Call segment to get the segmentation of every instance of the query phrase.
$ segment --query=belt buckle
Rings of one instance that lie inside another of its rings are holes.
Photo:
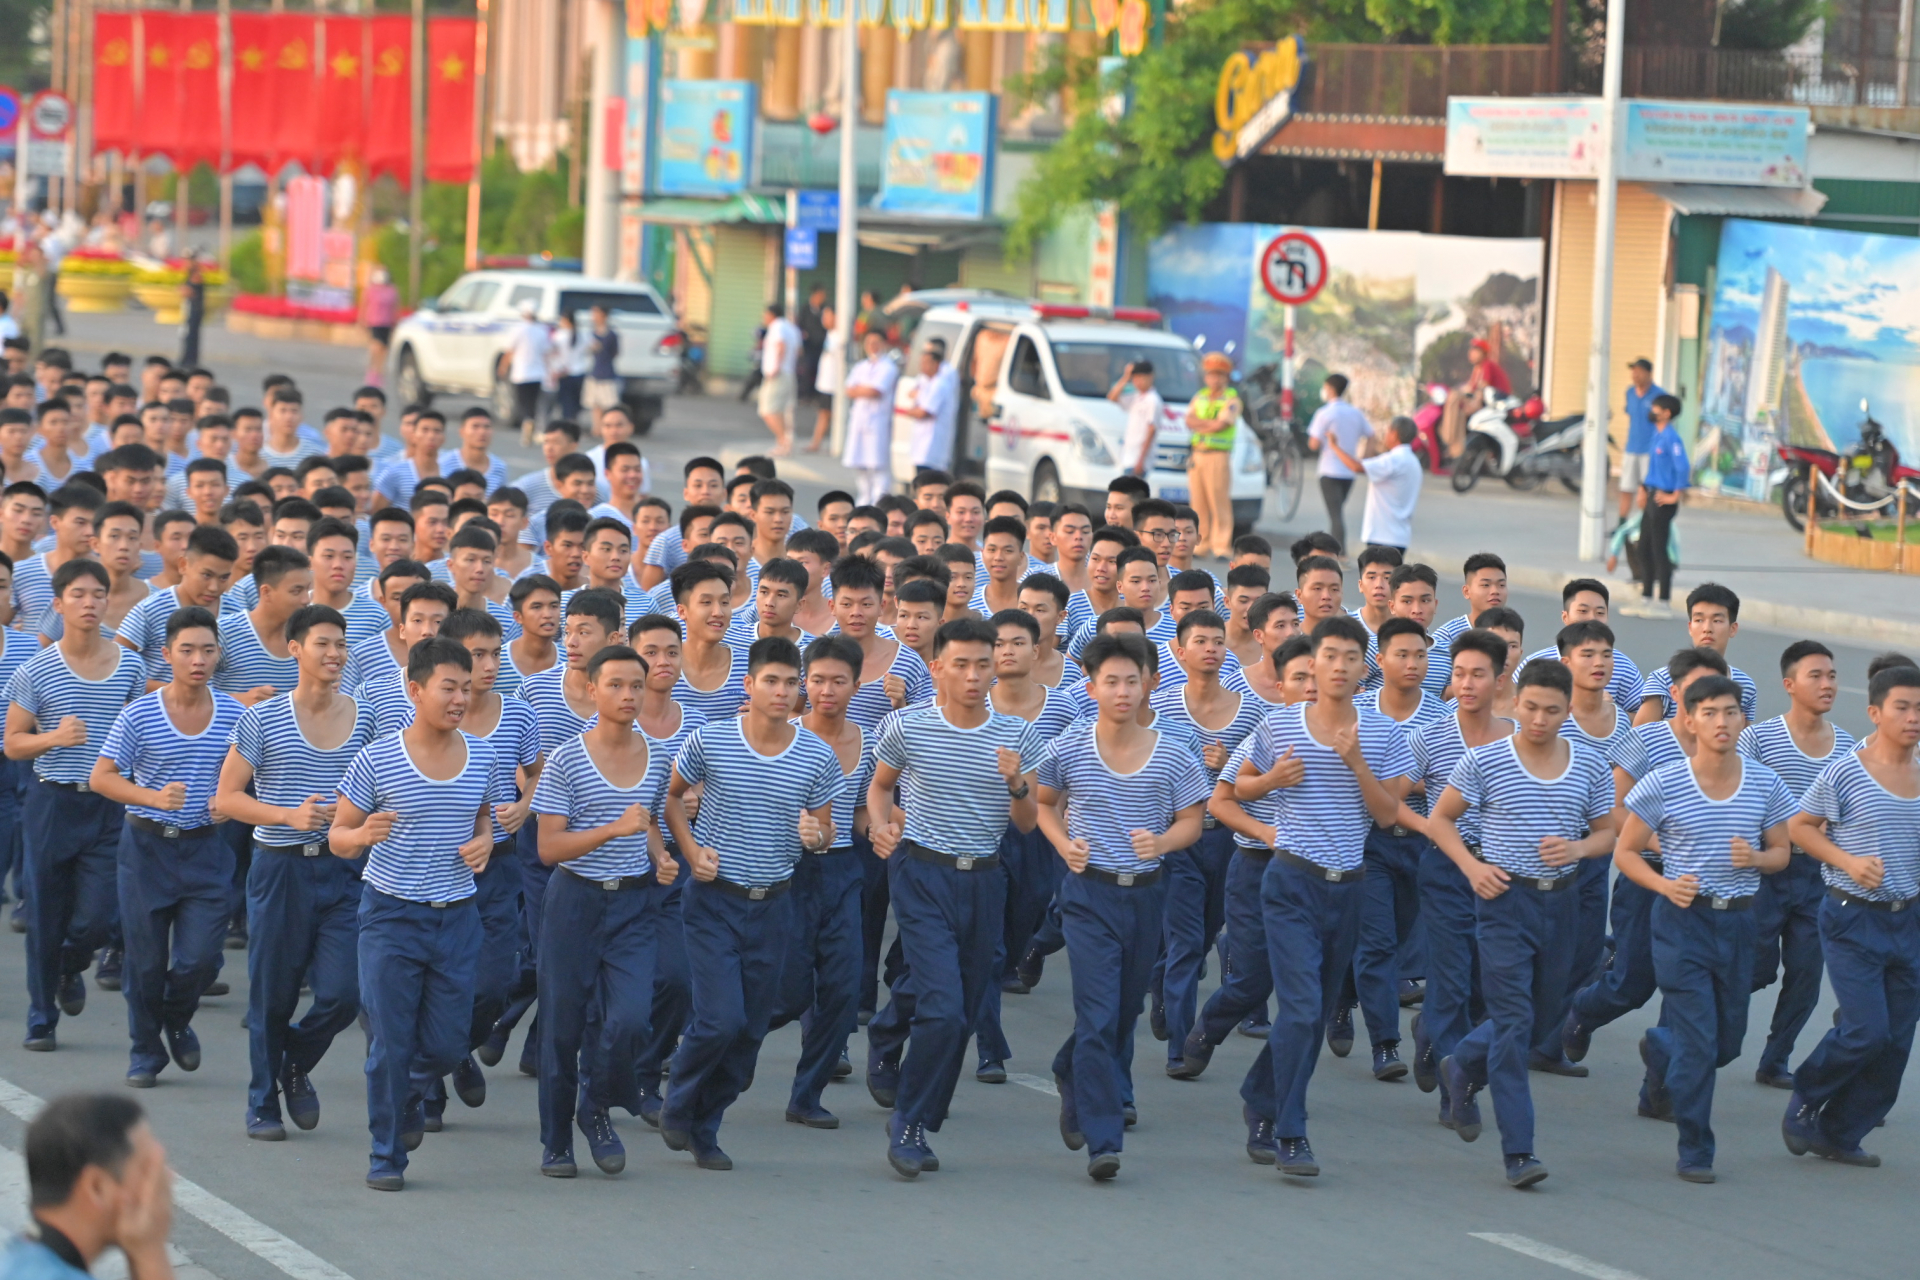
[[[1541,891],[1551,891],[1557,882],[1555,878],[1551,877],[1543,877],[1535,880],[1535,887]]]
[[[975,862],[975,858],[970,856],[961,856],[956,858],[955,863],[957,869],[963,871],[969,871],[973,869]]]
[[[92,790],[88,781],[83,780],[74,784],[76,792],[82,794],[90,793]]]
[[[1325,881],[1329,883],[1340,883],[1347,873],[1339,869],[1324,869],[1323,874]]]
[[[1122,887],[1132,887],[1136,881],[1136,877],[1134,873],[1117,873],[1115,883]]]
[[[440,910],[446,910],[451,904],[445,901],[429,901],[426,905],[431,909]]]
[[[1710,895],[1708,901],[1710,909],[1716,911],[1724,911],[1729,909],[1730,900],[1726,898],[1715,895]]]
[[[748,889],[747,897],[750,901],[759,901],[764,900],[767,896],[767,888],[764,886],[754,886]]]
[[[313,841],[305,843],[300,846],[301,856],[310,858],[319,856],[324,847],[325,841]]]
[[[621,881],[617,878],[600,880],[600,887],[606,891],[615,891],[619,889],[621,885]]]
[[[161,834],[164,838],[173,839],[179,838],[181,834],[181,828],[173,824],[162,824]]]
[[[1891,911],[1896,912],[1904,910],[1909,904],[1910,900],[1894,900],[1891,907]]]

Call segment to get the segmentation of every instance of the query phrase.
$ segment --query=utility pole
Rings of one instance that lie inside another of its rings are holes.
[[[488,47],[489,43],[489,0],[477,0],[477,17],[474,68],[474,93],[475,97],[472,169],[467,196],[467,217],[465,237],[465,270],[475,270],[479,263],[479,245],[482,167],[485,159],[485,145],[488,122],[486,107]]]
[[[860,118],[861,92],[860,50],[858,28],[858,0],[841,0],[843,15],[841,57],[842,99],[840,124],[839,201],[836,253],[836,322],[842,336],[842,363],[833,401],[831,447],[836,455],[843,447],[850,401],[846,393],[846,377],[855,362],[854,323],[858,300],[857,132]]]
[[[410,304],[417,307],[421,299],[425,169],[426,25],[424,0],[412,0],[411,56],[410,61],[410,127],[411,131],[409,193],[408,298]]]
[[[1621,87],[1624,34],[1624,0],[1608,0],[1601,108],[1607,124],[1598,173],[1590,352],[1583,443],[1583,465],[1578,553],[1583,562],[1602,559],[1606,543],[1607,459],[1611,321],[1621,113]]]

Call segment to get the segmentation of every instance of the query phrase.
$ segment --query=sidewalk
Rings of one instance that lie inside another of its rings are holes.
[[[1920,645],[1920,578],[1851,569],[1809,559],[1802,539],[1779,514],[1697,508],[1684,507],[1677,521],[1681,558],[1673,579],[1676,603],[1693,587],[1712,580],[1740,594],[1742,625],[1795,634],[1821,633],[1888,645]],[[1612,576],[1599,564],[1577,558],[1577,498],[1555,483],[1529,494],[1484,479],[1469,495],[1454,494],[1447,479],[1428,477],[1416,514],[1411,558],[1432,564],[1441,577],[1443,598],[1451,599],[1464,558],[1477,551],[1493,551],[1506,559],[1513,584],[1530,590],[1555,591],[1570,578],[1592,576],[1608,581],[1616,597],[1639,588],[1630,581],[1624,559]],[[1311,478],[1299,510],[1283,529],[1292,538],[1325,524],[1325,512]],[[1348,535],[1357,542],[1366,498],[1363,485],[1356,486],[1347,506]],[[1617,498],[1609,492],[1607,523],[1611,531]]]

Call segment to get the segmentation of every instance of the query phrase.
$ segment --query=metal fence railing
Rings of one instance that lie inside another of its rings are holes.
[[[1300,107],[1318,114],[1445,117],[1447,97],[1455,95],[1527,96],[1552,91],[1551,64],[1547,45],[1420,46],[1416,45],[1322,44],[1310,46],[1311,82]]]
[[[1622,93],[1628,96],[1658,98],[1694,98],[1830,106],[1899,107],[1913,105],[1920,94],[1920,60],[1883,56],[1848,58],[1828,54],[1691,48],[1629,47],[1623,52]],[[1600,68],[1583,66],[1576,69],[1571,87],[1581,92],[1599,92]]]

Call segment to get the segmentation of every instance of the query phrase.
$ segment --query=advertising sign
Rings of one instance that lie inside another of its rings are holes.
[[[1449,99],[1444,170],[1449,176],[1508,176],[1554,178],[1595,178],[1604,141],[1604,118],[1598,98],[1574,98],[1454,97]]]
[[[1625,180],[1804,188],[1810,181],[1807,155],[1809,112],[1805,107],[1770,107],[1704,102],[1634,101],[1626,102],[1625,136],[1619,176]]]
[[[741,193],[753,180],[757,86],[751,81],[696,81],[667,79],[659,85],[654,190],[662,194],[720,197]]]
[[[996,135],[996,96],[989,92],[929,92],[893,90],[887,95],[881,189],[873,207],[886,212],[915,216],[973,220],[984,218],[990,210]]]

